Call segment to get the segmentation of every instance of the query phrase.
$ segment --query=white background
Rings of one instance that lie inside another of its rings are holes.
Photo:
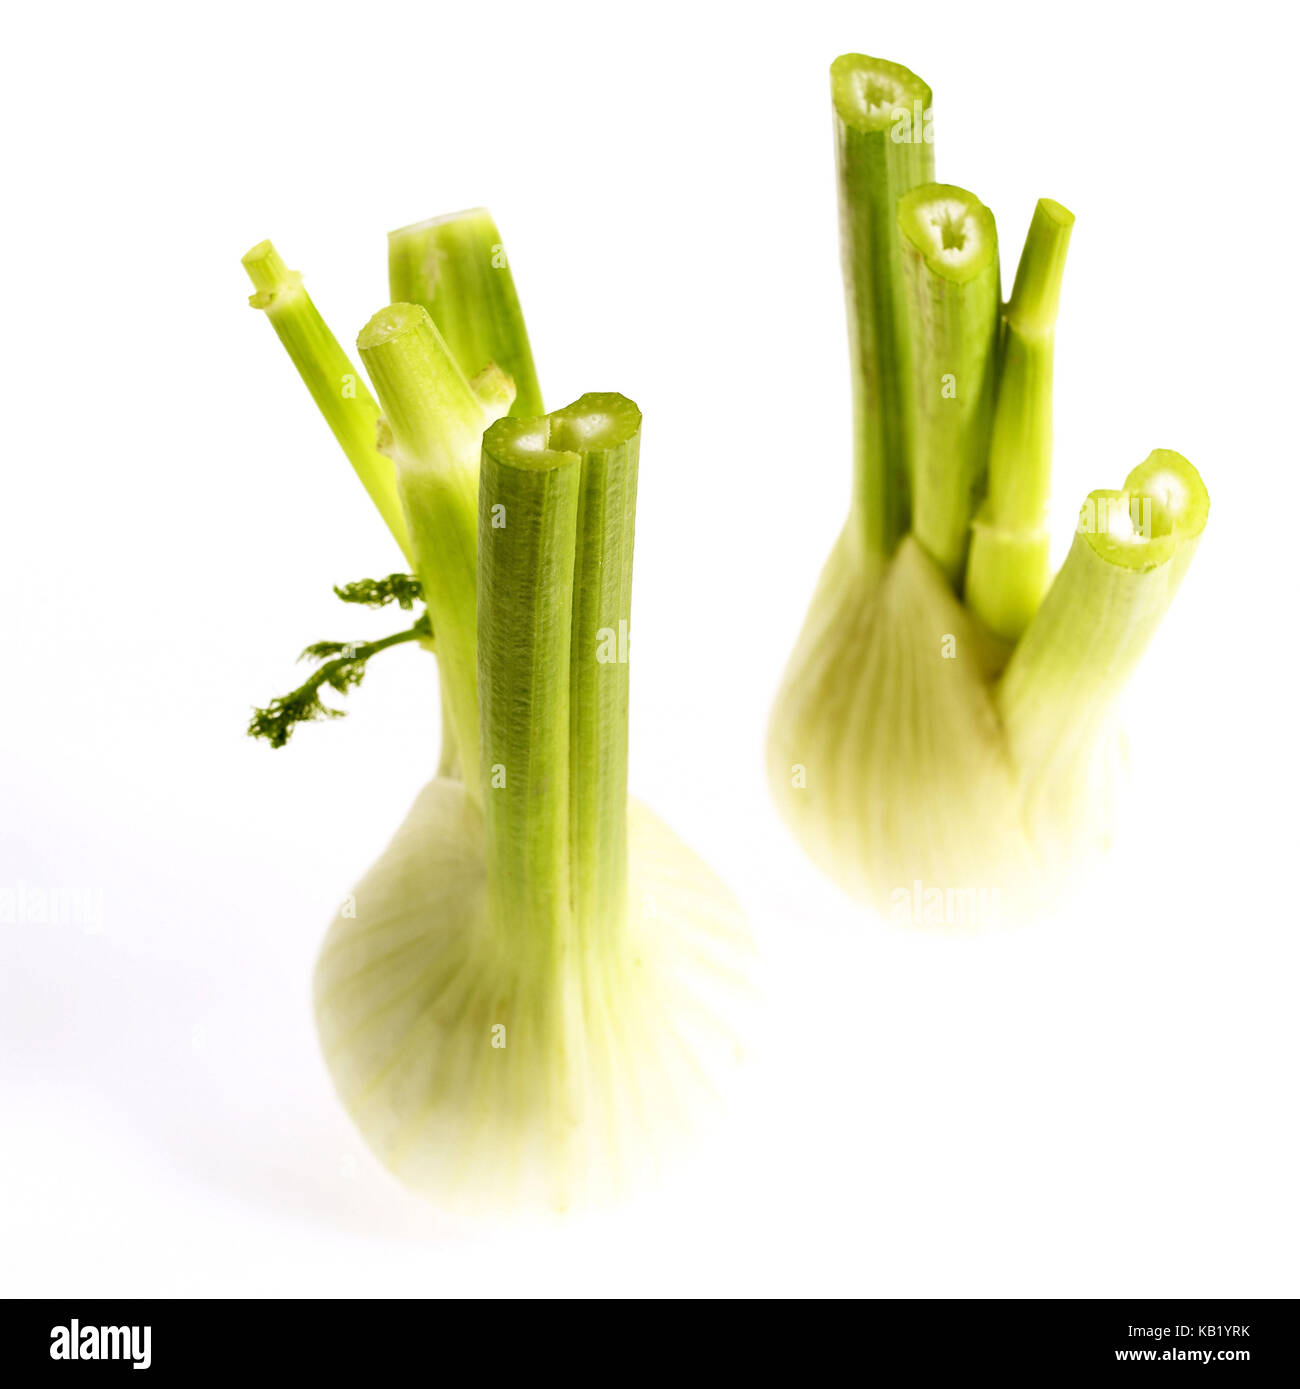
[[[259,4],[33,6],[5,22],[1,343],[6,418],[0,552],[0,885],[102,892],[102,930],[7,922],[0,939],[0,1292],[54,1294],[554,1294],[1297,1295],[1295,658],[1296,388],[1294,40],[1276,7],[1232,4],[1207,28],[1194,6],[900,5]],[[387,621],[339,608],[331,584],[396,568],[396,553],[247,292],[239,255],[270,234],[345,343],[386,298],[385,231],[482,202],[506,236],[550,405],[590,390],[624,390],[646,412],[637,550],[632,783],[739,891],[765,953],[766,1014],[735,1109],[702,1157],[623,1210],[528,1225],[468,1226],[405,1195],[372,1160],[333,1099],[307,1006],[313,955],[336,902],[382,847],[430,770],[437,742],[434,672],[414,648],[380,659],[344,722],[306,729],[280,754],[242,738],[250,705],[284,689],[307,640],[385,633]],[[1008,280],[1036,196],[1053,195],[1077,212],[1057,351],[1057,536],[1091,487],[1114,486],[1156,445],[1187,452],[1208,480],[1214,512],[1196,564],[1131,693],[1132,815],[1122,844],[1068,911],[1027,929],[964,939],[891,926],[850,907],[793,848],[767,800],[760,747],[769,700],[848,497],[849,417],[826,66],[854,48],[908,63],[935,88],[938,177],[971,186],[997,213]]]

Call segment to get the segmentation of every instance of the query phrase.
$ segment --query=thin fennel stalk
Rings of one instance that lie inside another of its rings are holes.
[[[1015,641],[1024,631],[1043,597],[1049,578],[1049,537],[1046,526],[1052,458],[1052,394],[1055,322],[1074,215],[1046,197],[1038,201],[1024,247],[1011,297],[1005,309],[1002,360],[989,449],[987,495],[974,520],[967,580],[967,602],[988,627],[1004,640]]]
[[[256,244],[241,260],[256,290],[249,302],[254,307],[263,310],[330,428],[411,567],[416,559],[397,489],[393,462],[375,447],[380,413],[363,379],[325,323],[302,284],[301,274],[289,270],[269,239]]]

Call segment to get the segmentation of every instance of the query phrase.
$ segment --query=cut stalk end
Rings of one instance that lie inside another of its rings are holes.
[[[900,198],[898,209],[899,230],[910,247],[922,257],[928,270],[944,280],[958,285],[966,283],[997,263],[997,236],[993,214],[975,195],[957,186],[931,183],[912,189]]]
[[[887,130],[896,124],[902,112],[910,119],[929,110],[932,102],[932,91],[925,82],[903,65],[861,54],[849,53],[837,57],[831,65],[832,97],[836,113],[845,124],[859,131]]]
[[[1126,478],[1125,491],[1150,497],[1168,531],[1183,545],[1198,540],[1207,524],[1209,512],[1209,496],[1199,473],[1184,456],[1172,450],[1156,449]]]
[[[1075,219],[1073,214],[1054,200],[1042,198],[1037,203],[1006,312],[1006,322],[1023,335],[1053,333],[1058,312],[1060,293],[1071,235]]]
[[[1089,494],[1081,511],[1078,531],[1100,558],[1108,563],[1142,572],[1168,562],[1182,550],[1189,558],[1208,521],[1209,496],[1198,473],[1188,460],[1173,450],[1154,450],[1145,461],[1130,473],[1122,491],[1099,490]],[[1178,578],[1187,566],[1181,565]]]
[[[362,329],[357,338],[357,346],[362,352],[381,346],[409,333],[418,332],[429,316],[422,307],[406,303],[393,303],[376,312]]]
[[[278,293],[301,290],[301,276],[298,272],[290,271],[270,240],[263,240],[249,250],[241,260],[256,292],[250,299],[250,303],[254,308],[264,309],[269,307]]]
[[[555,412],[550,418],[550,447],[583,452],[604,452],[629,444],[640,432],[642,416],[637,406],[619,393],[588,393],[571,405]]]
[[[358,335],[357,344],[406,462],[476,475],[480,440],[489,419],[483,405],[453,357],[426,310],[417,304],[393,303],[375,313]]]

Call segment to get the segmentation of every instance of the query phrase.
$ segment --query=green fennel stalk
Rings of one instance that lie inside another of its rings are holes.
[[[391,439],[399,454],[398,487],[416,555],[416,567],[435,634],[444,701],[469,794],[478,798],[475,601],[477,546],[478,451],[482,433],[494,414],[475,393],[435,329],[425,309],[397,303],[371,317],[358,339],[358,348],[382,404]]]
[[[492,362],[515,383],[511,414],[528,417],[542,414],[542,399],[516,288],[500,234],[487,209],[475,209],[411,225],[389,234],[389,290],[393,303],[409,303],[425,307],[453,356],[473,373]]]
[[[967,596],[971,607],[996,634],[1011,642],[1021,637],[1047,588],[1049,537],[1046,525],[1052,457],[1052,386],[1055,325],[1073,215],[1049,198],[1038,201],[1005,315],[1001,370],[992,436],[988,451],[988,493],[974,523]]]
[[[931,89],[901,65],[844,54],[831,67],[839,194],[840,221],[852,374],[855,454],[852,533],[871,558],[886,558],[908,526],[908,482],[902,440],[902,395],[900,250],[894,220],[897,197],[933,177],[933,154],[924,120],[931,103]],[[903,118],[908,122],[905,140],[896,139]],[[922,120],[913,121],[919,106]]]
[[[983,485],[996,380],[999,307],[999,266],[996,230],[992,214],[968,192],[950,185],[925,184],[898,199],[898,220],[904,319],[910,330],[901,335],[902,390],[900,411],[903,421],[912,495],[912,530],[953,587],[959,588],[964,570],[972,510]]]
[[[393,462],[376,448],[379,411],[362,378],[320,316],[296,272],[289,271],[269,240],[261,242],[244,255],[243,264],[257,292],[249,299],[253,307],[263,309],[314,400],[409,563],[415,562],[397,489]]]

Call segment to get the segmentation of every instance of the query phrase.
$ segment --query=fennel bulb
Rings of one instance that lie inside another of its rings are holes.
[[[1176,591],[1208,519],[1208,496],[1195,468],[1177,453],[1158,449],[1115,490],[1087,497],[1072,549],[1049,588],[1046,512],[1050,479],[1053,333],[1073,215],[1048,198],[1037,205],[1009,302],[1001,306],[994,217],[970,192],[934,180],[929,87],[898,65],[850,53],[831,67],[854,408],[855,472],[850,516],[827,561],[775,701],[768,737],[768,777],[777,806],[807,853],[848,892],[899,920],[916,920],[918,897],[940,908],[923,919],[949,923],[1022,915],[1058,893],[1081,861],[1110,840],[1116,746],[1115,702]]]
[[[244,258],[264,308],[414,571],[335,590],[348,603],[427,608],[410,627],[374,643],[319,643],[303,654],[322,663],[300,689],[255,712],[249,731],[282,746],[298,723],[340,714],[319,696],[359,685],[368,659],[389,645],[415,640],[437,655],[444,715],[442,760],[384,853],[346,900],[318,956],[314,996],[318,1033],[335,1088],[370,1148],[409,1187],[474,1203],[567,1205],[615,1195],[654,1168],[668,1140],[690,1130],[715,1073],[736,1057],[737,1040],[725,1017],[743,989],[749,939],[735,901],[703,863],[627,792],[628,682],[627,647],[641,412],[624,396],[597,393],[544,416],[522,317],[494,223],[482,210],[421,224],[389,238],[394,300],[364,327],[357,344],[378,402],[365,389],[294,275],[265,242]]]

